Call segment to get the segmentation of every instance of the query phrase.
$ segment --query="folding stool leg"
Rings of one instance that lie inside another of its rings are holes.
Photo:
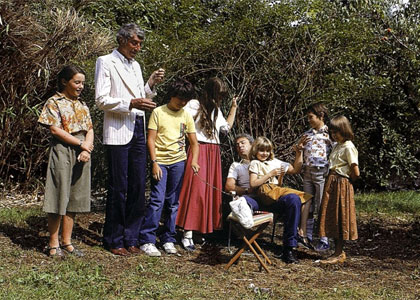
[[[270,272],[267,267],[265,263],[262,260],[259,255],[256,251],[252,246],[250,242],[247,240],[245,236],[244,235],[243,239],[248,246],[249,248],[253,253],[256,258],[257,258],[260,263],[269,274]],[[255,245],[255,242],[254,243]]]

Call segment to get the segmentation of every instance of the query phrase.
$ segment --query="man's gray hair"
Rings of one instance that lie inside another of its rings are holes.
[[[128,23],[130,24],[125,24],[121,26],[116,35],[117,40],[119,45],[120,45],[127,42],[133,35],[137,35],[137,36],[140,40],[144,40],[145,38],[145,33],[138,25],[133,23]]]
[[[250,135],[246,133],[243,133],[236,135],[235,140],[236,141],[240,138],[244,138],[248,139],[251,144],[254,142],[254,138]]]

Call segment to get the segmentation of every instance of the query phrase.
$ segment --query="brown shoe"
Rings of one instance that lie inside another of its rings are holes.
[[[346,259],[346,255],[344,251],[338,256],[332,256],[324,260],[321,260],[320,263],[323,264],[333,264],[344,263],[344,262]]]
[[[132,254],[135,255],[141,253],[141,251],[138,247],[134,246],[131,246],[127,248],[127,251]]]
[[[110,251],[112,254],[122,256],[128,256],[131,254],[124,248],[111,248]]]

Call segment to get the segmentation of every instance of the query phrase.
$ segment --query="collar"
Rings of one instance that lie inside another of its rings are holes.
[[[123,54],[118,51],[118,49],[114,49],[114,52],[119,59],[125,64],[130,64],[135,60],[133,59],[127,59]]]
[[[80,97],[79,97],[76,99],[71,99],[67,97],[66,96],[66,95],[62,93],[57,91],[56,94],[60,97],[56,99],[58,100],[61,99],[65,99],[72,102],[75,101],[81,100],[80,99]]]
[[[238,163],[243,164],[248,164],[251,162],[247,159],[240,159],[242,160]]]
[[[324,126],[323,126],[318,130],[317,130],[313,128],[312,127],[309,131],[315,134],[319,133],[323,133],[328,132],[328,126],[324,124]]]

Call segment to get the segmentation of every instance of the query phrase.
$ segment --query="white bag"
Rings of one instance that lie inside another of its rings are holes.
[[[243,197],[237,197],[229,203],[229,204],[231,208],[233,217],[237,219],[240,224],[245,228],[248,229],[253,227],[254,225],[253,215],[252,211],[245,198]]]

